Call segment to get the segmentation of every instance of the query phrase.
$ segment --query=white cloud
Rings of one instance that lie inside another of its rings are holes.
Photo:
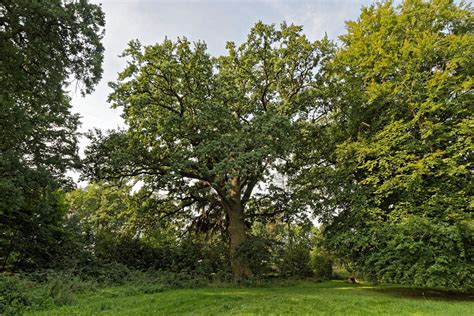
[[[366,0],[324,0],[302,1],[286,1],[266,0],[267,3],[278,11],[285,21],[299,25],[303,25],[305,32],[310,39],[317,39],[322,38],[326,32],[329,38],[335,39],[344,32],[345,22],[356,18],[359,14],[361,6],[371,3]]]

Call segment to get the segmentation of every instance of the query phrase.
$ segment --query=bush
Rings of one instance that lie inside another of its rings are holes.
[[[12,275],[0,274],[0,315],[16,315],[21,314],[25,311],[33,309],[40,309],[49,306],[53,304],[52,300],[49,296],[47,291],[38,284],[18,275]]]
[[[20,314],[25,311],[30,310],[40,310],[53,305],[61,305],[72,304],[75,300],[75,296],[79,293],[96,289],[96,283],[92,281],[83,279],[68,272],[58,272],[45,270],[36,272],[31,274],[15,275],[0,275],[0,315],[4,314],[9,315]]]
[[[311,265],[310,248],[306,244],[302,243],[296,243],[286,248],[283,253],[282,260],[280,263],[280,272],[282,276],[301,277],[307,277],[312,276],[313,272],[312,273]]]
[[[338,264],[334,264],[333,262],[333,274],[332,278],[334,279],[341,280],[345,280],[352,276],[354,276],[354,273],[352,269],[349,269],[344,266],[345,265]]]
[[[131,280],[133,276],[133,270],[129,268],[123,264],[114,262],[108,263],[98,263],[92,264],[88,266],[83,267],[76,272],[84,279],[97,282],[103,284],[122,284],[127,282]]]
[[[48,295],[52,300],[55,305],[63,305],[72,304],[75,300],[75,295],[82,292],[88,291],[92,291],[96,289],[96,283],[92,281],[88,280],[84,280],[77,276],[73,275],[69,273],[56,273],[48,276],[48,280],[43,286],[47,292]]]
[[[89,267],[85,274],[79,276],[76,271],[65,271],[61,272],[51,271],[39,271],[29,275],[0,275],[0,315],[13,315],[20,314],[28,310],[40,310],[55,305],[60,306],[74,303],[77,294],[88,291],[94,291],[99,287],[119,284],[125,285],[130,294],[148,294],[159,293],[169,289],[204,287],[209,285],[209,278],[199,274],[186,272],[175,272],[150,270],[145,272],[137,270],[131,270],[120,264],[106,264],[99,266]]]
[[[275,243],[269,239],[257,237],[249,238],[242,243],[237,250],[237,256],[248,262],[252,269],[252,270],[256,277],[261,277],[268,273],[272,272],[272,257],[273,255],[271,250]]]
[[[27,306],[31,305],[31,301],[27,294],[28,293],[27,288],[24,282],[18,278],[12,276],[0,275],[0,314],[3,315],[3,314],[7,315],[19,313]]]
[[[324,254],[317,254],[312,256],[312,266],[315,276],[321,279],[331,279],[333,276],[333,262],[332,258],[328,255]]]

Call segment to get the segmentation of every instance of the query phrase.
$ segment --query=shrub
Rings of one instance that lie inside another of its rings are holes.
[[[131,280],[132,278],[132,273],[134,270],[129,269],[126,265],[119,263],[113,262],[108,263],[97,263],[87,266],[81,268],[78,272],[81,277],[87,280],[95,281],[95,282],[103,284],[122,284]]]
[[[306,244],[301,242],[290,245],[284,250],[281,262],[280,263],[280,272],[282,276],[301,277],[307,277],[312,276],[313,272],[312,273],[311,265],[310,248]]]
[[[59,272],[61,273],[55,273],[48,275],[48,281],[42,285],[47,292],[48,297],[52,299],[53,303],[56,305],[64,305],[71,304],[74,302],[76,294],[87,291],[92,291],[96,289],[96,283],[90,280],[86,280],[82,279],[78,276],[73,275],[70,273]]]
[[[256,277],[260,277],[271,272],[272,272],[272,254],[271,248],[276,243],[268,239],[259,237],[253,237],[249,238],[241,244],[237,250],[237,255],[249,263],[252,268],[252,270]]]
[[[331,257],[329,255],[325,254],[314,254],[311,261],[313,270],[316,277],[323,279],[331,279],[333,276],[333,261]]]
[[[334,279],[341,280],[345,280],[350,277],[353,276],[354,276],[354,271],[351,269],[345,267],[344,265],[340,264],[334,264],[333,262],[333,274],[332,278]]]
[[[30,298],[28,297],[26,287],[24,283],[19,278],[12,276],[0,275],[0,314],[3,315],[15,314],[20,312],[25,309],[25,307],[31,304]]]
[[[21,314],[26,310],[43,308],[49,306],[53,303],[46,290],[38,284],[18,275],[12,275],[0,274],[0,315],[16,315]]]

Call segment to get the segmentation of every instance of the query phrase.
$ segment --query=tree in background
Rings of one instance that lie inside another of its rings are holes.
[[[474,284],[473,272],[474,252],[474,226],[472,216],[473,175],[472,156],[474,148],[472,141],[474,126],[473,117],[474,30],[473,9],[469,5],[448,0],[434,1],[409,0],[396,8],[390,0],[364,8],[358,20],[347,24],[347,34],[340,37],[343,43],[330,67],[325,69],[327,93],[325,98],[334,108],[324,119],[304,127],[305,151],[300,152],[299,162],[304,166],[292,184],[321,211],[326,243],[341,256],[354,263],[363,274],[375,281],[450,288],[472,288]]]
[[[133,178],[141,180],[145,188],[165,206],[160,208],[171,216],[181,214],[188,218],[204,215],[203,225],[218,221],[228,223],[231,262],[234,275],[238,278],[252,276],[251,266],[236,255],[238,247],[247,239],[246,207],[258,183],[271,182],[272,170],[276,170],[292,153],[294,141],[294,122],[303,107],[318,107],[311,95],[318,75],[318,67],[331,47],[328,41],[311,42],[302,34],[300,27],[283,24],[280,29],[258,22],[250,33],[246,42],[238,47],[232,42],[227,43],[228,55],[212,58],[206,51],[206,45],[200,41],[192,45],[185,38],[174,42],[167,40],[160,44],[143,47],[136,41],[131,42],[124,54],[128,59],[128,65],[111,86],[114,90],[110,97],[114,107],[122,107],[127,129],[93,137],[92,145],[87,150],[89,166],[87,172],[90,177],[102,179]]]
[[[93,183],[84,188],[77,189],[66,194],[66,199],[69,209],[67,224],[67,229],[70,233],[76,246],[69,255],[74,266],[87,273],[94,271],[110,264],[121,264],[131,269],[169,271],[181,273],[192,273],[210,278],[212,273],[225,275],[229,272],[228,253],[217,235],[208,236],[198,229],[194,229],[186,235],[175,219],[161,217],[159,213],[153,212],[155,205],[153,200],[141,190],[134,190],[129,186],[119,186],[106,183]]]
[[[59,189],[65,182],[64,172],[68,168],[77,166],[77,128],[80,117],[70,112],[70,100],[65,89],[72,81],[83,94],[89,93],[101,78],[103,53],[101,41],[103,36],[104,16],[100,7],[84,1],[53,1],[5,0],[0,5],[0,79],[2,86],[0,93],[0,269],[12,265],[36,266],[41,262],[45,264],[52,261],[51,249],[58,243],[58,236],[64,216],[63,197]]]

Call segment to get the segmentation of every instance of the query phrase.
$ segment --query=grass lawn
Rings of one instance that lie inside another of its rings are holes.
[[[472,296],[441,293],[433,291],[414,290],[391,287],[378,287],[363,285],[353,285],[338,281],[320,283],[302,282],[295,285],[287,286],[252,288],[211,288],[172,290],[151,294],[134,294],[125,287],[108,288],[87,294],[81,294],[73,304],[54,309],[29,314],[32,315],[174,315],[178,314],[199,315],[224,315],[228,314],[249,315],[257,314],[262,315],[290,314],[295,315],[417,315],[474,315],[474,301]]]

